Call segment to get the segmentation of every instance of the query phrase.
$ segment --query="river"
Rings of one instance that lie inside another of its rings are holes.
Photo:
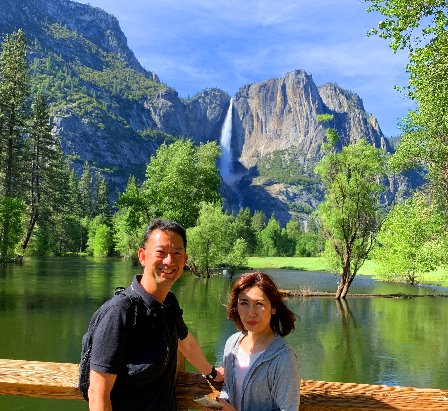
[[[288,300],[289,307],[299,316],[295,332],[286,338],[297,353],[302,379],[396,385],[448,389],[448,298],[426,297],[411,298],[351,297],[349,292],[347,302],[339,303],[331,298],[292,298]],[[8,265],[0,267],[0,358],[78,363],[81,339],[92,314],[117,286],[127,286],[140,270],[123,261],[73,257],[36,259],[25,261],[23,265]],[[235,331],[234,325],[225,318],[225,304],[230,281],[220,275],[208,280],[195,278],[192,274],[186,273],[178,280],[173,289],[184,311],[184,319],[211,361],[219,363],[226,338]],[[335,292],[338,279],[333,274],[287,270],[266,270],[276,281],[280,288]],[[353,281],[350,293],[401,293],[425,295],[448,294],[448,288],[391,284],[376,281],[369,277],[360,276]],[[86,403],[79,401],[53,400],[6,396],[0,396],[0,410],[87,410]]]

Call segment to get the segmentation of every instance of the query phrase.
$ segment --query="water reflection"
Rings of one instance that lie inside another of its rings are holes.
[[[448,336],[446,332],[446,316],[448,312],[448,299],[417,298],[408,300],[379,298],[351,298],[344,302],[339,303],[331,299],[302,298],[289,300],[289,304],[301,317],[295,333],[287,338],[299,354],[303,377],[320,380],[441,388],[448,388],[448,355],[444,347],[448,344]]]
[[[427,387],[448,389],[448,335],[447,331],[448,299],[424,297],[409,299],[374,298],[357,298],[348,296],[347,301],[337,302],[331,298],[290,298],[287,305],[299,316],[295,332],[286,338],[298,354],[303,379]],[[0,269],[0,357],[63,362],[78,362],[81,338],[92,314],[104,300],[111,296],[116,286],[127,286],[139,269],[119,260],[101,260],[90,258],[49,258],[29,261],[22,266],[5,266]],[[174,290],[184,311],[184,318],[211,361],[220,362],[225,341],[235,330],[234,324],[226,319],[225,306],[229,284],[227,278],[198,279],[187,273],[175,284]],[[337,278],[331,274],[302,272],[290,270],[267,270],[282,289],[310,288],[316,291],[335,291]],[[409,293],[413,294],[448,293],[447,289],[428,287],[414,287],[376,282],[370,278],[360,277],[355,279],[350,291],[354,293]],[[49,410],[53,409],[86,410],[83,402],[47,400],[0,396],[0,409],[20,409]]]

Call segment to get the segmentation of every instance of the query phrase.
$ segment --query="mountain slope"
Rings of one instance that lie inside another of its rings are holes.
[[[161,143],[173,141],[176,137],[191,138],[197,142],[207,140],[211,134],[218,140],[224,109],[230,99],[227,93],[217,90],[205,90],[187,102],[181,101],[176,91],[161,83],[157,76],[143,68],[127,45],[127,41],[116,18],[98,8],[66,0],[0,0],[0,33],[4,35],[22,27],[27,38],[34,89],[43,88],[49,97],[56,133],[60,136],[64,151],[73,157],[75,167],[79,170],[86,159],[105,173],[115,198],[124,188],[130,174],[134,174],[141,180],[150,157]]]

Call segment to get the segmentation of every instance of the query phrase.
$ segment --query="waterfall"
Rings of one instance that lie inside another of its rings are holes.
[[[225,183],[232,185],[232,151],[231,147],[232,133],[232,122],[233,102],[233,98],[231,98],[229,107],[221,130],[220,142],[221,148],[221,155],[219,163],[219,167],[221,175]]]

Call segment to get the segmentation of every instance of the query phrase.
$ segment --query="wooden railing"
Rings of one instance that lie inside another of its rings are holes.
[[[409,387],[403,387],[303,380],[300,385],[301,411],[336,410],[448,410],[448,390],[430,389],[421,389]],[[0,395],[10,395],[78,400],[83,400],[77,389],[78,375],[78,364],[0,359]],[[179,406],[179,410],[202,409],[193,401],[194,397],[203,394],[208,394],[214,397],[219,393],[220,384],[209,384],[200,374],[190,373],[179,370],[176,391]]]

